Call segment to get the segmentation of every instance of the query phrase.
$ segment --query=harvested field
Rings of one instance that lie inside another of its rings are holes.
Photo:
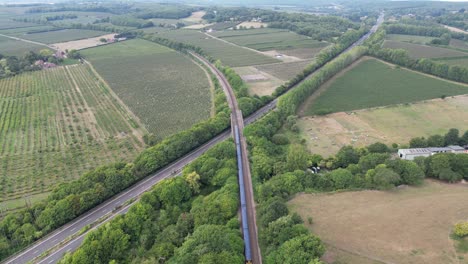
[[[468,43],[465,41],[460,40],[456,39],[451,39],[449,45],[452,47],[460,49],[463,49],[467,50],[468,48]]]
[[[468,56],[468,54],[460,51],[449,49],[437,47],[422,45],[415,44],[390,40],[386,40],[383,46],[384,48],[399,49],[403,49],[407,50],[412,58],[438,58],[453,57],[457,57]]]
[[[291,79],[304,70],[306,66],[312,63],[314,61],[307,60],[309,61],[303,61],[284,63],[271,64],[261,65],[254,67],[261,71],[265,72],[278,78],[284,81],[287,81]]]
[[[210,85],[207,77],[204,71],[188,58],[177,52],[155,43],[139,39],[136,39],[84,50],[81,53],[88,59],[120,98],[140,119],[149,131],[159,136],[164,137],[188,128],[197,123],[210,117],[211,102]]]
[[[464,34],[468,33],[468,32],[458,28],[445,25],[443,26],[453,32],[460,33],[466,33]]]
[[[207,54],[217,59],[219,59],[226,65],[233,67],[247,66],[265,64],[279,62],[279,61],[254,51],[221,41],[201,32],[190,30],[175,30],[161,33],[160,36],[201,47]]]
[[[23,198],[35,200],[46,197],[40,194],[46,193],[57,184],[75,179],[89,170],[106,163],[120,161],[130,161],[144,148],[141,139],[144,130],[138,127],[138,123],[126,109],[110,92],[109,88],[85,65],[74,65],[27,73],[0,80],[0,178],[0,201],[12,208],[24,206]]]
[[[114,39],[112,38],[116,35],[114,34],[106,34],[108,35],[104,35],[92,38],[85,39],[72,41],[51,44],[52,47],[55,47],[63,51],[68,50],[74,50],[72,49],[78,50],[97,46],[107,44],[109,43],[101,42],[100,40],[101,38],[108,39]]]
[[[253,29],[251,28],[257,29],[261,28],[265,28],[269,25],[267,23],[257,22],[243,22],[238,25],[237,26],[238,29],[242,27],[249,29]]]
[[[212,23],[208,23],[210,24],[200,24],[190,25],[183,28],[185,29],[194,29],[199,30],[210,26],[214,24]]]
[[[311,231],[316,234],[327,244],[342,251],[349,252],[358,258],[346,258],[346,264],[379,263],[418,264],[430,263],[435,264],[468,263],[465,256],[459,256],[454,247],[454,241],[449,237],[454,223],[468,218],[468,207],[462,201],[468,200],[468,186],[463,184],[447,184],[427,180],[422,187],[406,187],[387,192],[375,191],[346,192],[331,194],[300,194],[289,202],[291,211],[299,213],[303,219],[313,217],[313,225],[305,224]],[[336,263],[336,257],[330,254],[337,251],[332,249],[331,253],[327,252],[324,257],[329,263]]]
[[[188,21],[194,23],[199,23],[203,22],[203,18],[202,17],[207,13],[204,11],[197,11],[190,14],[192,15],[188,17],[183,19],[184,21]]]
[[[348,111],[373,107],[386,106],[394,104],[408,103],[447,96],[459,95],[468,93],[468,86],[463,84],[456,83],[391,65],[373,58],[365,57],[343,71],[327,82],[320,88],[319,92],[312,96],[302,107],[300,114],[310,115],[321,114],[343,111]]]
[[[265,95],[271,95],[277,87],[284,83],[284,81],[277,78],[252,66],[245,67],[239,67],[234,69],[246,82],[246,83],[249,88],[249,93],[252,95],[264,96]],[[250,76],[257,76],[256,81],[251,78],[247,78]]]
[[[445,134],[449,128],[456,128],[462,131],[468,130],[468,96],[458,96],[453,98],[438,99],[406,105],[401,105],[389,107],[355,111],[351,114],[341,112],[321,117],[302,117],[298,122],[302,137],[306,140],[308,148],[311,152],[327,156],[336,154],[340,148],[346,145],[352,145],[358,147],[363,147],[376,142],[390,143],[407,144],[411,138],[423,136],[427,137],[434,134]]]

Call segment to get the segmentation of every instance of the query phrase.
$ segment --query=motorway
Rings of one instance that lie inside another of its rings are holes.
[[[181,171],[183,167],[190,163],[216,144],[225,140],[231,136],[231,132],[227,130],[193,151],[154,174],[149,176],[98,206],[44,237],[17,254],[1,262],[10,264],[17,263],[25,263],[35,261],[38,263],[45,263],[49,264],[58,262],[65,253],[76,250],[82,242],[85,236],[91,229],[78,236],[79,231],[86,226],[96,223],[101,219],[103,224],[118,215],[126,213],[128,209],[134,202],[127,205],[128,201],[136,199],[161,180],[166,178],[175,176],[174,171]],[[243,121],[246,125],[253,122],[272,110],[276,107],[277,99],[258,110]],[[370,35],[376,31],[383,21],[383,12],[379,17],[377,23],[368,34],[365,35],[349,48],[355,47],[359,43],[363,43]],[[35,260],[42,254],[48,251],[52,252],[48,256],[39,261]],[[261,256],[257,256],[257,262],[253,263],[261,263]],[[256,247],[254,245],[252,252],[254,252]],[[253,201],[253,197],[247,199]],[[73,236],[72,240],[66,240]],[[255,237],[256,239],[256,228],[255,231]],[[250,220],[255,222],[255,219]]]

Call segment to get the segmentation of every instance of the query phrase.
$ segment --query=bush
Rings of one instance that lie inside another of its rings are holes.
[[[453,233],[457,236],[461,238],[467,236],[468,236],[468,221],[464,222],[461,222],[454,225],[454,229]]]
[[[277,145],[285,145],[289,144],[289,139],[283,134],[275,134],[272,138],[272,142]]]

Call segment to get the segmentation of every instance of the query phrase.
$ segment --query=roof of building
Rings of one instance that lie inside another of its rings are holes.
[[[399,149],[399,151],[397,152],[404,154],[430,154],[433,152],[430,149],[426,148],[413,148],[411,149]]]
[[[450,145],[452,146],[444,147],[439,147],[421,148],[403,149],[399,149],[398,152],[407,155],[427,154],[445,152],[461,151],[465,151],[464,147],[457,146],[455,145]]]

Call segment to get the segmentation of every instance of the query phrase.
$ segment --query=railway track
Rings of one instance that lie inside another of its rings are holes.
[[[262,262],[260,250],[258,242],[258,235],[257,231],[255,206],[249,161],[248,160],[247,144],[242,132],[244,128],[244,121],[241,110],[240,110],[233,90],[226,78],[221,72],[206,59],[194,53],[190,53],[195,57],[206,65],[218,79],[226,95],[229,106],[231,110],[231,132],[236,145],[238,168],[238,176],[240,196],[241,216],[242,231],[243,235],[245,248],[244,252],[246,263],[261,264]]]

